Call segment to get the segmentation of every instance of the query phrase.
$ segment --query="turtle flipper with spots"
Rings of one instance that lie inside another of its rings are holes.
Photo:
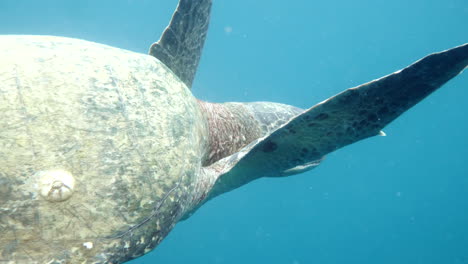
[[[341,93],[307,110],[277,103],[210,103],[197,100],[190,91],[205,39],[211,6],[211,0],[181,0],[170,24],[159,41],[150,48],[150,56],[82,40],[47,36],[0,36],[0,174],[0,263],[121,263],[145,254],[157,246],[178,221],[187,217],[209,199],[261,177],[275,177],[296,174],[315,167],[328,152],[379,133],[383,127],[464,69],[468,63],[468,45],[430,55],[398,72]]]
[[[378,79],[344,91],[306,110],[272,132],[249,145],[233,156],[223,159],[212,165],[209,171],[215,175],[216,182],[208,197],[211,198],[261,177],[276,177],[292,175],[309,170],[317,166],[326,154],[345,146],[369,137],[380,135],[385,135],[382,129],[399,116],[422,100],[465,69],[468,64],[468,43],[458,47],[429,55],[405,68],[394,73]]]

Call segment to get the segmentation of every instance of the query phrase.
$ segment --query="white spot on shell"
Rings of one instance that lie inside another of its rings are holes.
[[[87,242],[83,243],[83,246],[87,249],[92,249],[93,247],[93,243],[91,242]]]
[[[75,185],[75,180],[73,176],[69,172],[62,170],[49,170],[47,171],[41,171],[36,174],[38,178],[38,187],[39,193],[42,197],[51,202],[59,202],[64,201],[70,198],[73,192]]]

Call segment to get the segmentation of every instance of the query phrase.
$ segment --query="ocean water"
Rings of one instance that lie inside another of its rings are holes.
[[[188,220],[178,224],[161,245],[150,253],[131,262],[132,264],[171,263],[237,264],[242,263],[297,264],[322,263],[379,263],[468,264],[468,123],[468,73],[464,72],[384,129],[388,136],[371,138],[330,154],[319,167],[307,173],[285,178],[261,179],[210,201]],[[341,91],[395,71],[430,53],[456,46],[468,41],[468,2],[464,0],[361,0],[349,1],[271,0],[239,1],[214,0],[211,25],[203,56],[193,88],[194,94],[200,99],[217,102],[234,101],[274,101],[307,108]],[[43,34],[76,37],[144,53],[166,27],[177,4],[177,0],[102,0],[98,1],[18,0],[0,0],[0,34]]]

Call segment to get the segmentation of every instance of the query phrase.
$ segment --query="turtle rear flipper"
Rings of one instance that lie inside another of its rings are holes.
[[[271,177],[292,175],[308,170],[317,166],[326,154],[345,146],[369,137],[379,135],[382,129],[392,121],[465,69],[468,64],[468,43],[458,47],[430,55],[399,71],[381,78],[347,90],[320,103],[302,113],[268,135],[250,144],[237,153],[215,163],[205,169],[206,177],[211,177],[214,185],[206,200],[228,191],[232,190],[260,177]]]

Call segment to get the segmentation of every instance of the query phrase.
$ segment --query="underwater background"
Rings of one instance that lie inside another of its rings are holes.
[[[165,263],[244,264],[257,263],[282,264],[335,263],[439,263],[467,264],[468,258],[468,72],[453,80],[388,126],[385,130],[387,137],[374,137],[329,154],[320,167],[306,173],[286,178],[264,178],[219,197],[207,203],[188,220],[180,223],[157,249],[129,263],[136,264]],[[274,101],[307,108],[343,90],[380,77],[400,69],[430,53],[450,48],[468,41],[468,0],[356,0],[352,1],[270,0],[214,0],[210,29],[202,58],[193,88],[194,94],[201,99],[215,102],[236,101]],[[67,36],[89,40],[143,53],[157,40],[168,23],[178,0],[75,0],[0,0],[0,34],[41,34]]]

